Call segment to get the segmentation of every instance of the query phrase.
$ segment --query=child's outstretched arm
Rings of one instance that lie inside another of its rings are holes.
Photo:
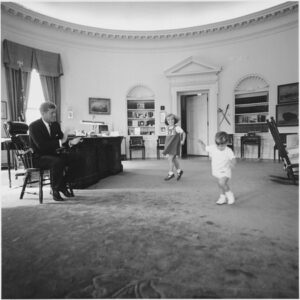
[[[234,158],[233,157],[230,161],[230,168],[231,168],[235,167],[236,163],[236,159]]]
[[[198,139],[198,143],[200,143],[200,147],[201,146],[204,151],[206,147],[206,144],[200,139]]]
[[[184,145],[186,137],[186,133],[183,131],[181,135],[181,145]]]

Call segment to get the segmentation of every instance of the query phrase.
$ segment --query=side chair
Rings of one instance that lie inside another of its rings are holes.
[[[166,137],[165,135],[161,136],[158,136],[157,141],[157,159],[160,159],[160,151],[163,150],[164,150],[165,143]]]
[[[142,159],[145,159],[145,149],[144,140],[142,136],[130,136],[129,144],[130,160],[132,159],[132,151],[142,151]]]
[[[24,180],[21,191],[20,195],[20,199],[23,199],[24,194],[27,186],[32,184],[38,183],[39,189],[39,203],[42,204],[43,202],[43,186],[50,183],[50,170],[46,170],[39,168],[35,168],[33,165],[32,155],[33,151],[29,146],[29,135],[23,134],[19,134],[11,137],[15,150],[16,155],[23,165],[24,169],[20,172],[16,173],[16,177],[20,176],[24,176]]]

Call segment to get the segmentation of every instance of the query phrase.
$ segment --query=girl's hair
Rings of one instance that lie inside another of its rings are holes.
[[[217,132],[215,136],[215,143],[218,145],[222,145],[227,144],[227,143],[229,139],[229,137],[227,133],[223,131],[219,131],[221,132]]]
[[[168,125],[170,124],[168,123],[167,118],[168,118],[172,117],[174,120],[174,124],[177,124],[179,121],[179,117],[178,117],[175,115],[171,113],[167,115],[165,119],[165,124]]]

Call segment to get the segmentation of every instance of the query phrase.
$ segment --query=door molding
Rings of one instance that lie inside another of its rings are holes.
[[[192,56],[177,64],[165,71],[165,74],[169,81],[169,85],[171,94],[170,108],[172,113],[179,115],[181,114],[180,100],[180,96],[204,92],[208,94],[208,143],[213,143],[215,134],[218,130],[218,88],[219,74],[222,70],[221,67],[217,67],[209,65],[200,61],[198,57]]]

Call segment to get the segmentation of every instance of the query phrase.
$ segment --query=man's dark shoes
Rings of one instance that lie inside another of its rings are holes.
[[[177,181],[180,180],[181,176],[182,176],[183,172],[181,169],[179,173],[177,173]]]
[[[163,180],[167,181],[171,179],[172,177],[173,179],[175,175],[174,174],[173,172],[172,174],[168,174],[167,177]]]
[[[52,192],[53,200],[56,201],[64,201],[64,200],[61,196],[59,192],[60,191],[54,190]]]
[[[64,196],[70,198],[68,197],[73,197],[74,195],[65,188],[65,189],[60,190],[60,192],[62,192]]]

